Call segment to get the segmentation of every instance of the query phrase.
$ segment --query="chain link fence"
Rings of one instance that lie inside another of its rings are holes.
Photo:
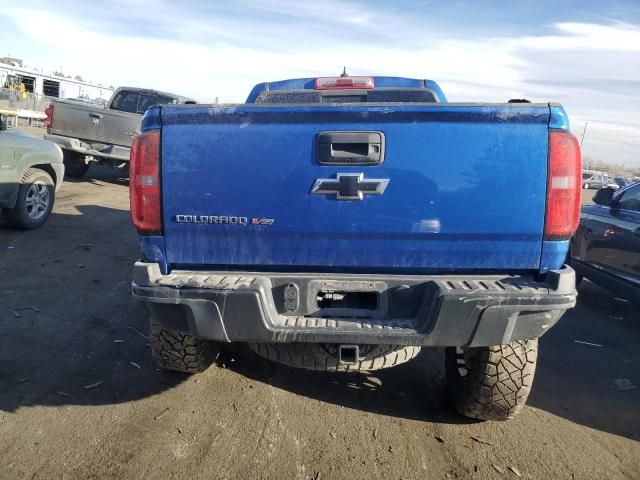
[[[38,94],[35,94],[27,92],[21,92],[17,90],[5,88],[0,88],[0,108],[6,108],[18,110],[29,110],[39,112],[44,112],[44,110],[48,104],[53,98]]]
[[[15,89],[5,88],[0,88],[0,112],[7,116],[8,126],[12,127],[23,126],[44,127],[43,119],[42,115],[46,107],[53,98],[47,96],[20,91]]]

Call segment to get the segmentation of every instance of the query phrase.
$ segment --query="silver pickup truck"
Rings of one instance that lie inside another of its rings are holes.
[[[169,104],[196,103],[190,99],[175,94],[140,88],[121,87],[116,90],[105,108],[94,107],[84,103],[68,100],[55,100],[45,109],[47,133],[44,138],[57,144],[63,149],[65,172],[69,177],[82,177],[87,171],[91,161],[106,163],[124,176],[128,175],[130,148],[134,137],[138,133],[142,116],[151,105],[157,104],[164,105]]]

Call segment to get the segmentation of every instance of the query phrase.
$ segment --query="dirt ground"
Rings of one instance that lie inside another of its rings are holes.
[[[106,170],[91,168],[87,179],[64,183],[48,225],[36,231],[17,232],[0,225],[0,479],[135,479],[139,478],[202,479],[416,479],[463,478],[602,479],[640,479],[640,313],[587,281],[580,289],[579,305],[542,339],[538,373],[528,407],[516,420],[504,423],[474,422],[458,416],[447,403],[440,350],[424,350],[414,362],[370,375],[328,375],[291,369],[261,360],[242,345],[230,345],[218,364],[203,374],[191,377],[157,370],[149,354],[144,310],[130,298],[129,287],[132,265],[138,256],[137,238],[129,223],[127,185]],[[615,388],[615,379],[627,379],[638,388],[622,391]],[[589,346],[575,340],[602,345]]]
[[[597,191],[597,189],[590,189],[586,190],[582,189],[582,194],[581,203],[582,205],[591,204],[592,202],[593,197]]]

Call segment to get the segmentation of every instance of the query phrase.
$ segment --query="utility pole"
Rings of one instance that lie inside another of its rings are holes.
[[[582,147],[586,131],[588,123],[589,122],[585,122],[585,123],[581,138],[580,147]]]

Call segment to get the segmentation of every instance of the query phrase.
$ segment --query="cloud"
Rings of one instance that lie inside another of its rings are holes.
[[[589,121],[584,154],[640,166],[640,118],[640,93],[636,88],[640,66],[640,29],[636,25],[609,21],[605,24],[570,22],[558,22],[540,26],[538,34],[496,35],[496,28],[483,35],[454,31],[443,22],[428,22],[399,8],[381,7],[374,13],[363,4],[333,0],[325,2],[286,2],[274,0],[253,0],[239,9],[230,4],[152,2],[140,0],[136,3],[118,2],[104,6],[87,3],[69,5],[53,10],[42,4],[29,7],[4,7],[1,14],[18,32],[5,31],[5,38],[19,36],[28,48],[28,62],[52,69],[60,68],[106,84],[142,86],[177,92],[206,102],[218,97],[221,101],[242,102],[253,85],[264,80],[337,74],[345,64],[351,74],[397,75],[438,80],[451,101],[500,101],[523,97],[538,101],[558,101],[565,105],[578,132]]]
[[[513,40],[513,45],[526,48],[552,50],[572,50],[579,49],[640,52],[640,28],[627,24],[620,23],[612,25],[602,25],[594,24],[561,22],[554,24],[554,28],[559,34],[555,35],[531,36]]]

